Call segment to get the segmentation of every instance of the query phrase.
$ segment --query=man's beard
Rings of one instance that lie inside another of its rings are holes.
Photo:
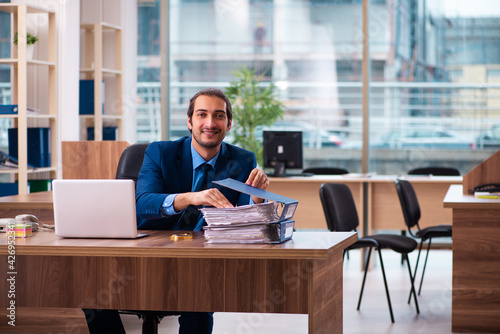
[[[219,146],[222,142],[224,138],[223,137],[218,140],[215,142],[206,142],[202,141],[193,131],[192,135],[193,139],[202,147],[207,148],[213,148]],[[209,130],[211,130],[210,128]]]

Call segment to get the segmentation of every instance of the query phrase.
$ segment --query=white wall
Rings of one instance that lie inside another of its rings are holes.
[[[122,131],[124,131],[124,139],[130,143],[136,143],[137,124],[136,120],[137,112],[137,32],[137,0],[127,0],[123,2],[122,9],[122,76],[123,80],[122,85],[122,104],[123,120]]]
[[[60,141],[79,141],[79,71],[80,61],[79,57],[80,43],[79,37],[80,31],[79,25],[80,11],[80,0],[64,0],[59,3],[59,9],[57,13],[58,51],[58,130]]]

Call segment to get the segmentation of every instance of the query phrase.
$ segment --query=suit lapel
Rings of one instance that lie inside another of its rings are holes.
[[[191,138],[187,138],[180,147],[177,153],[177,167],[182,188],[182,192],[190,192],[192,188],[193,170],[192,158],[191,151]]]
[[[216,164],[214,173],[213,180],[222,180],[228,177],[233,161],[231,159],[230,154],[227,148],[225,143],[223,142],[221,146],[221,150],[218,158]],[[216,187],[220,190],[220,186]]]

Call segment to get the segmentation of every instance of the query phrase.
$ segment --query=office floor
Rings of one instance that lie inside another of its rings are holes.
[[[395,319],[395,323],[391,324],[380,267],[376,266],[368,273],[366,285],[360,312],[356,310],[357,302],[362,279],[362,272],[359,265],[360,261],[360,251],[350,251],[350,260],[344,262],[344,334],[351,334],[371,333],[375,334],[416,333],[431,333],[442,334],[451,333],[452,252],[448,250],[433,250],[430,255],[421,296],[419,297],[420,315],[416,315],[414,304],[408,305],[409,279],[406,265],[402,266],[399,254],[389,251],[383,251],[384,262]],[[302,334],[307,333],[308,325],[307,315],[256,314],[252,313],[215,313],[214,334]],[[122,317],[128,334],[139,334],[141,324],[137,317],[128,315]],[[167,317],[160,324],[159,333],[178,333],[177,317]],[[416,252],[410,256],[411,265],[415,264]]]

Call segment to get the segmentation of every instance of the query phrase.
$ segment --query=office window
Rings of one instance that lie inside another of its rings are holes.
[[[449,1],[435,0],[415,1],[395,1],[370,7],[370,20],[372,24],[380,23],[380,28],[370,35],[370,55],[372,63],[379,61],[378,69],[382,68],[383,79],[378,81],[372,64],[372,76],[370,126],[370,170],[385,174],[400,174],[416,167],[432,165],[452,166],[458,168],[463,175],[494,152],[480,138],[495,124],[500,123],[500,95],[497,88],[499,80],[492,75],[500,62],[500,10],[494,10],[494,1]]]
[[[302,130],[308,136],[318,137],[312,145],[305,145],[305,165],[337,163],[342,153],[339,147],[343,137],[347,135],[347,131],[361,132],[360,112],[361,104],[360,86],[361,70],[361,51],[362,36],[359,32],[362,22],[360,1],[299,1],[295,0],[237,1],[169,1],[168,11],[170,50],[169,59],[170,138],[174,139],[188,134],[185,121],[189,98],[200,89],[211,86],[223,89],[235,78],[232,71],[243,66],[254,70],[267,81],[273,81],[279,88],[278,95],[286,106],[285,118],[276,125],[276,129]],[[154,63],[159,64],[151,47],[154,43],[147,41],[139,41],[139,95],[144,96],[147,89],[152,94],[159,93],[158,79],[150,66]],[[145,33],[150,24],[154,10],[139,9],[139,38],[153,39],[154,32]],[[138,138],[161,138],[154,128],[144,131],[146,122],[142,119],[158,113],[144,107],[138,122]]]
[[[304,167],[323,166],[343,167],[352,172],[361,172],[362,126],[362,44],[363,40],[361,0],[236,0],[180,0],[168,1],[170,55],[159,55],[160,0],[152,7],[139,7],[139,83],[138,140],[148,141],[160,139],[159,125],[160,57],[167,56],[169,66],[169,127],[171,140],[189,134],[185,123],[188,100],[198,90],[210,86],[224,89],[233,78],[233,69],[243,66],[253,69],[267,81],[273,81],[279,88],[279,96],[286,107],[284,119],[274,126],[278,130],[301,130],[306,134],[315,134],[318,139],[311,145],[304,143]],[[471,7],[471,1],[411,0],[370,0],[369,4],[370,84],[369,146],[370,170],[382,174],[400,174],[420,165],[449,165],[459,168],[463,175],[498,148],[488,142],[487,135],[500,120],[500,56],[500,14],[493,0],[479,0]]]

